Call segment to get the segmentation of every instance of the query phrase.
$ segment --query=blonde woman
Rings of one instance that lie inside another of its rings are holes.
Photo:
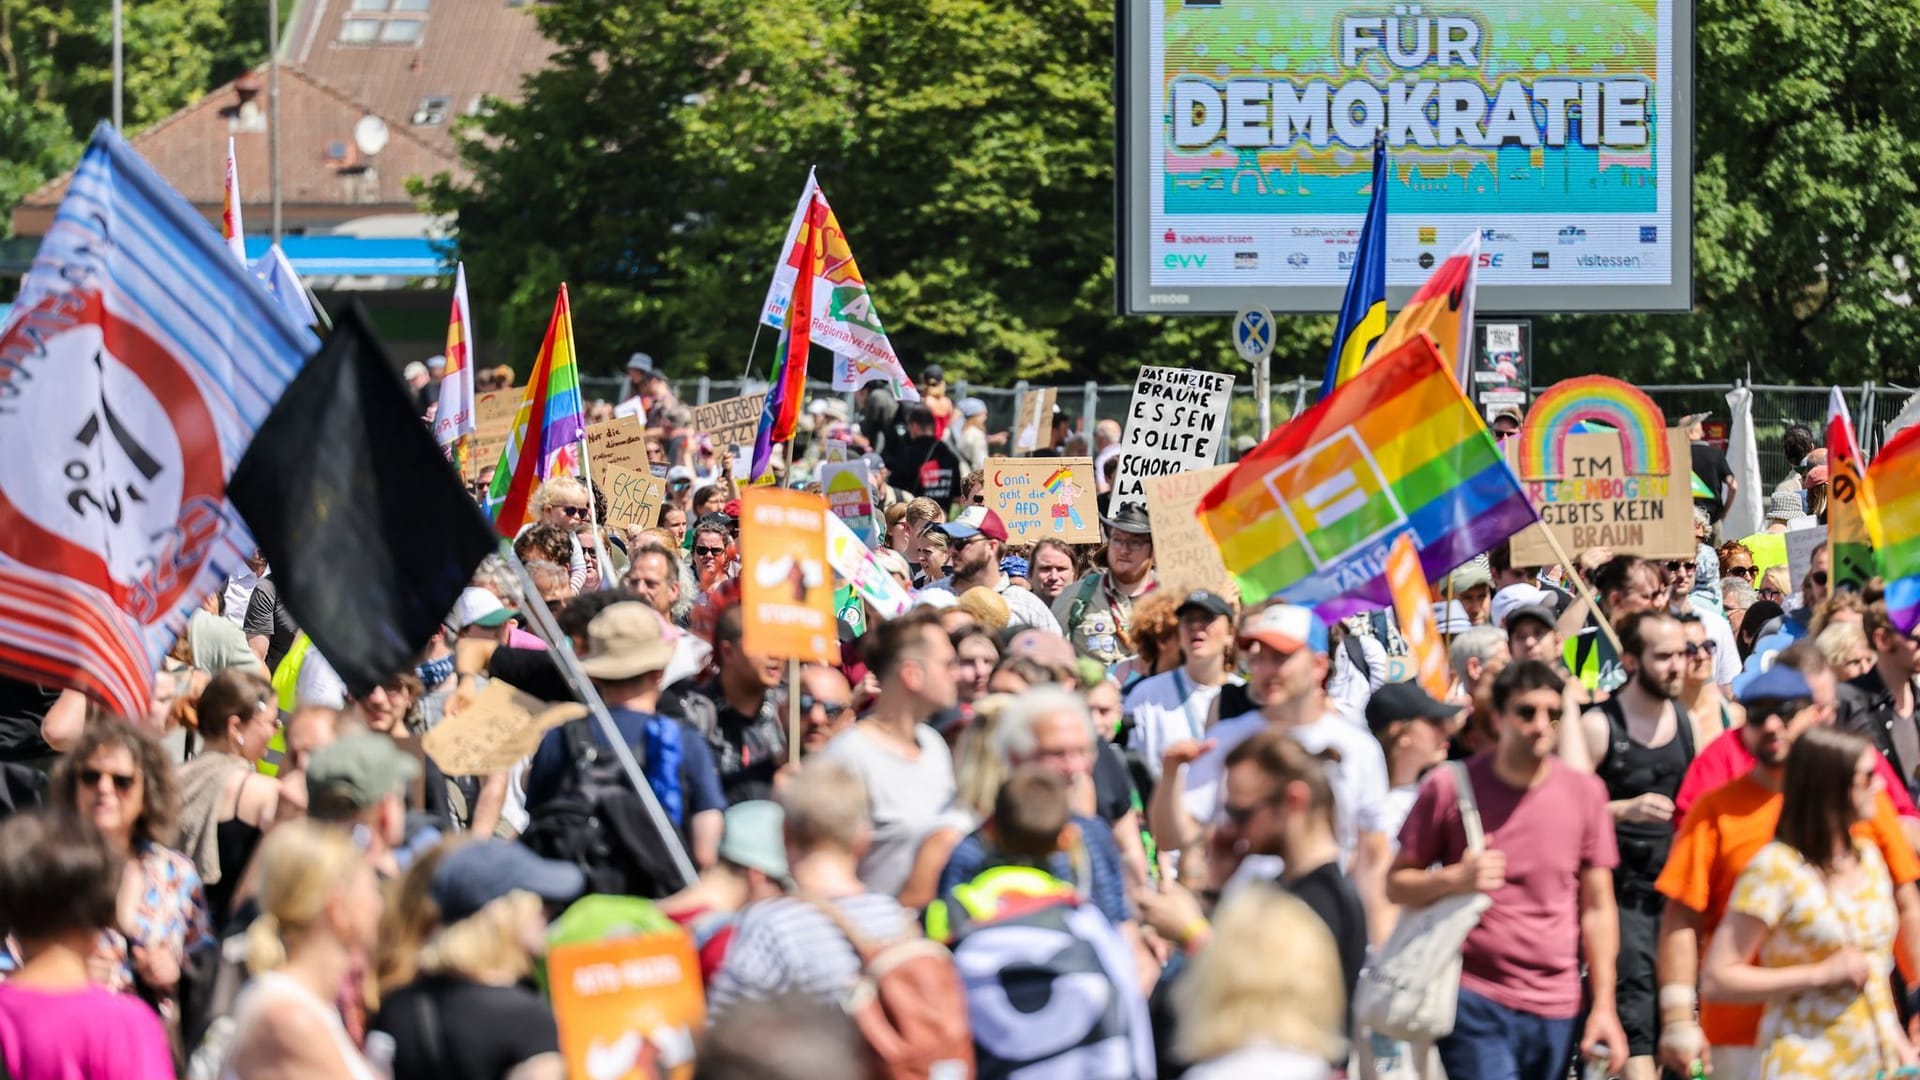
[[[1177,1021],[1176,1051],[1180,1059],[1197,1063],[1183,1074],[1191,1080],[1317,1080],[1332,1074],[1328,1062],[1345,1058],[1348,1046],[1340,1030],[1345,1007],[1341,965],[1333,939],[1322,919],[1301,901],[1268,885],[1250,885],[1231,894],[1215,912],[1207,941],[1172,992]]]
[[[1830,621],[1815,637],[1816,646],[1833,669],[1836,679],[1843,683],[1864,674],[1875,667],[1876,657],[1861,623],[1848,621]]]
[[[571,558],[568,568],[571,586],[577,591],[585,587],[588,569],[578,533],[592,522],[590,495],[585,485],[575,478],[563,476],[544,481],[535,491],[529,506],[531,521],[521,531],[536,523],[545,523],[561,529],[571,537]]]
[[[442,855],[432,871],[420,923],[437,923],[418,955],[419,978],[386,998],[371,1027],[394,1040],[393,1074],[409,1078],[459,1077],[465,1080],[562,1080],[565,1074],[554,1017],[544,999],[521,985],[544,950],[548,905],[569,903],[585,889],[584,876],[577,866],[539,858],[523,845],[489,839],[460,845]]]
[[[348,832],[305,821],[284,823],[267,836],[258,853],[258,896],[263,914],[247,929],[247,965],[253,977],[235,1004],[233,1033],[221,1071],[222,1080],[292,1077],[332,1080],[378,1080],[379,1074],[354,1046],[335,1003],[357,956],[367,954],[376,943],[383,905],[376,875]]]

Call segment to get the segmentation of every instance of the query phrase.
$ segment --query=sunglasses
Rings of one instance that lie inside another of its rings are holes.
[[[1824,587],[1828,584],[1828,573],[1825,571],[1812,571],[1809,575],[1810,580],[1816,585]]]
[[[840,714],[848,710],[851,706],[850,700],[832,700],[817,698],[804,692],[798,696],[801,713],[810,713],[816,706],[825,710],[829,716]]]
[[[1229,825],[1237,829],[1245,827],[1251,820],[1266,804],[1258,803],[1245,807],[1235,807],[1223,802],[1220,807],[1220,814],[1223,824]]]
[[[696,545],[692,550],[696,556],[705,557],[712,557],[716,558],[724,555],[726,549],[723,547],[712,547]]]
[[[554,508],[559,510],[566,516],[570,518],[585,518],[588,514],[587,508],[583,506],[559,506]]]
[[[1687,643],[1684,647],[1684,654],[1690,657],[1697,656],[1703,653],[1711,656],[1717,652],[1717,642],[1710,640],[1698,643]]]
[[[1784,598],[1784,592],[1776,589],[1761,589],[1757,591],[1758,598],[1769,600],[1778,601]]]
[[[84,768],[79,771],[79,778],[84,789],[96,789],[103,779],[111,778],[115,791],[122,795],[130,793],[137,779],[133,774],[112,772],[108,772],[91,768]]]
[[[1756,576],[1757,571],[1755,567],[1737,567],[1735,568],[1728,568],[1723,571],[1728,576],[1732,576],[1750,579]]]

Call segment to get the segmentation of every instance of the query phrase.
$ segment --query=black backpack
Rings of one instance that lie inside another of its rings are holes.
[[[530,821],[519,840],[540,856],[576,864],[586,873],[588,893],[632,896],[658,900],[680,890],[682,884],[666,838],[662,837],[614,753],[598,749],[591,738],[587,718],[567,722],[561,729],[564,751],[574,766],[568,786],[559,794],[529,811]]]

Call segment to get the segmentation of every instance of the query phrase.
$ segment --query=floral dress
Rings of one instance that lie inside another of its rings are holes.
[[[194,951],[217,944],[210,929],[209,913],[200,878],[192,860],[178,852],[159,845],[144,843],[137,845],[134,854],[143,884],[131,915],[136,942],[147,946],[168,945],[178,951],[183,967]],[[102,931],[102,943],[116,965],[107,988],[122,992],[130,991],[134,986],[130,942],[118,929]]]
[[[1854,842],[1862,871],[1860,883],[1846,888],[1833,886],[1793,848],[1776,840],[1760,850],[1739,877],[1727,910],[1751,915],[1769,926],[1756,962],[1766,968],[1817,963],[1851,945],[1865,954],[1871,974],[1863,992],[1840,989],[1809,991],[1767,1003],[1756,1043],[1764,1051],[1758,1076],[1767,1080],[1868,1080],[1899,1067],[1895,1049],[1901,1037],[1888,981],[1898,920],[1891,878],[1876,847]]]

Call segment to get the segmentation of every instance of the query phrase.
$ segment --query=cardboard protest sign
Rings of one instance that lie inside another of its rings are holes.
[[[650,528],[656,524],[667,496],[665,481],[650,472],[610,465],[603,468],[596,459],[594,466],[600,488],[607,502],[605,525],[617,528],[635,527]]]
[[[873,550],[860,542],[839,518],[828,516],[827,556],[836,573],[848,582],[853,593],[873,607],[882,618],[891,619],[901,617],[911,606],[912,601],[904,587],[875,559]]]
[[[849,463],[822,465],[820,479],[832,513],[845,524],[864,545],[872,545],[876,534],[870,470],[864,460]]]
[[[495,678],[475,698],[449,713],[420,739],[425,752],[448,776],[480,776],[506,770],[533,753],[547,730],[587,714],[587,707],[576,703],[547,704]]]
[[[752,448],[766,395],[761,393],[722,400],[693,408],[692,427],[694,431],[709,435],[716,454],[724,453],[729,446]]]
[[[647,432],[640,420],[630,416],[621,416],[611,420],[589,426],[586,430],[589,461],[595,483],[605,487],[602,470],[603,466],[620,468],[650,474],[652,464],[646,448]]]
[[[1823,525],[1808,528],[1790,529],[1784,534],[1788,560],[1789,579],[1793,589],[1800,589],[1809,571],[1815,551],[1827,545],[1830,537],[1829,526]]]
[[[1052,417],[1056,403],[1057,389],[1050,387],[1025,391],[1017,403],[1015,420],[1011,436],[1013,454],[1020,455],[1051,447],[1052,441]]]
[[[1091,459],[1081,458],[989,458],[986,464],[986,506],[998,514],[1008,530],[1010,542],[1031,543],[1050,536],[1071,543],[1098,543],[1101,537]]]
[[[1150,519],[1153,525],[1154,559],[1160,587],[1179,597],[1202,587],[1233,598],[1240,590],[1225,567],[1217,546],[1201,525],[1196,512],[1200,498],[1234,468],[1231,464],[1146,479],[1144,487]]]
[[[470,459],[475,469],[484,469],[496,465],[506,445],[522,394],[523,389],[510,389],[479,394],[474,406],[475,426],[473,450]]]
[[[1513,566],[1545,566],[1557,559],[1539,528],[1551,529],[1571,558],[1592,547],[1607,547],[1616,555],[1630,554],[1659,559],[1694,557],[1689,446],[1682,430],[1668,429],[1659,408],[1637,387],[1603,376],[1583,376],[1556,384],[1538,397],[1516,436],[1505,445],[1511,463],[1542,523],[1513,536],[1511,547]]]
[[[692,1076],[695,1040],[705,1023],[705,1002],[696,954],[687,932],[677,929],[553,947],[546,960],[552,1004],[568,1075],[596,1080],[688,1080]]]
[[[827,558],[828,505],[823,497],[799,491],[770,487],[749,487],[743,494],[740,533],[743,646],[747,651],[787,659],[832,663],[838,662],[838,635],[832,604],[833,583]]]
[[[1116,514],[1124,505],[1146,505],[1144,479],[1213,466],[1226,437],[1228,404],[1234,380],[1230,374],[1174,368],[1142,367],[1138,374],[1123,433],[1117,473],[1108,511]]]
[[[1403,532],[1394,542],[1387,559],[1386,573],[1393,598],[1393,608],[1400,629],[1408,643],[1414,674],[1420,686],[1437,699],[1445,700],[1451,679],[1446,652],[1434,614],[1433,599],[1412,533]]]

